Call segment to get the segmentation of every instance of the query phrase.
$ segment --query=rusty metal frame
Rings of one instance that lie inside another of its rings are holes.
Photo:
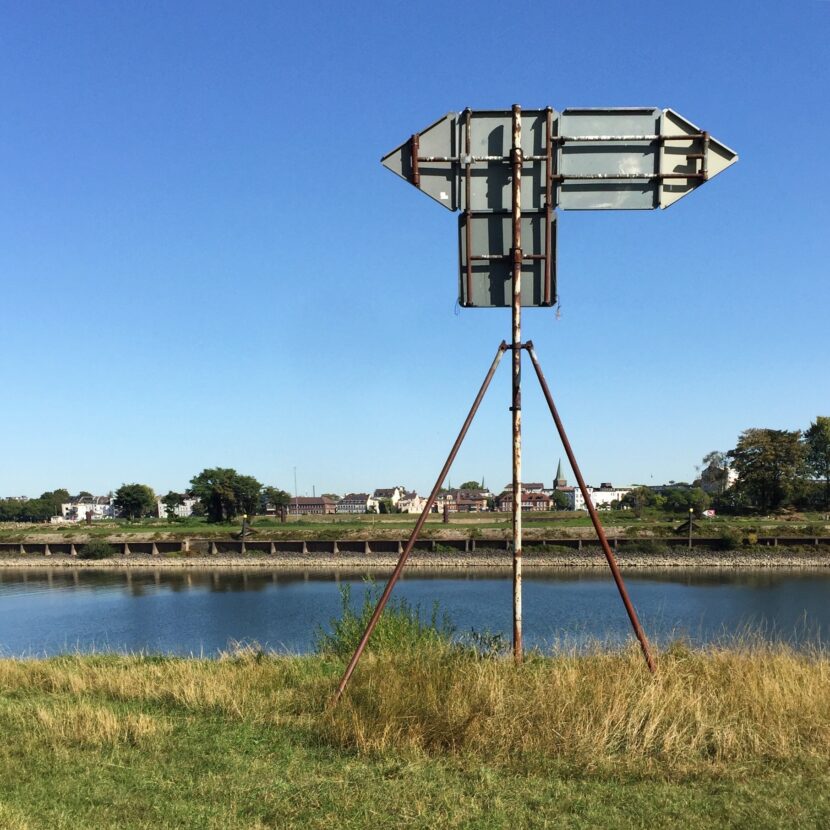
[[[420,188],[420,173],[419,164],[423,159],[420,158],[419,153],[420,137],[418,133],[414,133],[411,137],[412,181],[412,183],[415,187]]]
[[[402,552],[356,649],[342,677],[332,702],[336,704],[341,697],[347,685],[387,603],[390,595],[401,574],[440,489],[459,450],[502,357],[509,347],[506,342],[502,341],[494,359],[455,441],[436,482]]]
[[[472,288],[472,211],[470,206],[471,200],[471,180],[472,164],[469,160],[471,156],[471,111],[468,107],[464,112],[465,118],[465,153],[468,160],[465,166],[465,229],[467,260],[465,277],[466,281],[466,306],[471,306]]]
[[[648,641],[629,596],[617,563],[589,493],[535,352],[532,341],[522,344],[517,338],[519,333],[518,320],[514,319],[514,342],[510,345],[502,341],[434,486],[377,604],[358,645],[345,670],[332,700],[335,706],[342,696],[403,570],[435,501],[438,493],[460,448],[504,353],[510,349],[513,357],[513,497],[512,511],[513,515],[514,634],[513,649],[515,662],[521,662],[523,654],[521,603],[522,553],[521,498],[521,369],[520,356],[522,350],[527,350],[569,461],[576,477],[595,530],[626,611],[650,671],[656,673],[656,665]],[[520,128],[516,131],[514,121],[514,146],[519,148],[514,160],[521,165]],[[513,182],[516,196],[520,196],[520,183]],[[513,204],[520,220],[520,208]],[[520,242],[520,230],[516,239],[514,230],[514,241]],[[514,299],[514,315],[518,305]]]
[[[546,142],[545,165],[545,234],[544,279],[544,303],[549,307],[552,303],[552,287],[551,283],[552,261],[552,212],[554,208],[553,201],[553,163],[556,155],[553,151],[553,120],[552,107],[547,107],[546,112]]]

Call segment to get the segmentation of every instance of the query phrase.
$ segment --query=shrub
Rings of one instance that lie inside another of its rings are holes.
[[[428,620],[423,617],[419,605],[412,606],[403,598],[392,599],[387,604],[370,640],[370,647],[375,653],[407,651],[422,646],[432,646],[450,644],[454,630],[445,613],[439,621],[439,604],[435,602]],[[373,613],[381,592],[372,582],[367,582],[361,607],[356,612],[351,602],[351,586],[347,584],[341,587],[341,616],[330,621],[330,633],[319,626],[315,636],[315,646],[318,653],[343,658],[349,658],[357,647]]]
[[[716,545],[717,549],[725,551],[738,549],[741,545],[743,541],[743,537],[741,531],[734,528],[727,527],[720,530]],[[757,535],[755,539],[757,543]]]
[[[93,540],[83,545],[78,552],[78,558],[88,560],[99,560],[109,558],[116,555],[116,549],[111,545],[103,541]]]
[[[627,553],[635,553],[647,555],[656,555],[665,552],[665,545],[652,539],[646,538],[641,538],[636,541],[625,544],[622,549]]]

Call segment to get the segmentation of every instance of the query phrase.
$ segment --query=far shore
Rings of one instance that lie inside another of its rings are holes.
[[[63,554],[48,556],[40,554],[9,555],[0,557],[0,570],[43,569],[230,569],[309,570],[392,570],[399,558],[392,554],[318,553],[269,555],[248,553],[232,555],[132,554],[97,560],[87,560]],[[705,550],[674,548],[654,553],[617,552],[616,558],[621,570],[667,568],[761,569],[770,568],[821,569],[830,567],[830,549],[770,548],[716,552]],[[473,552],[413,552],[407,561],[408,569],[477,568],[502,569],[512,567],[512,556],[509,552],[480,550]],[[608,567],[600,548],[586,548],[579,552],[526,552],[522,563],[528,569]]]

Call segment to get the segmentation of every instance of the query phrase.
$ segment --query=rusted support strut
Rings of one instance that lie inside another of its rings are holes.
[[[382,613],[393,589],[403,569],[445,479],[487,390],[498,365],[505,352],[510,348],[506,342],[502,341],[498,348],[496,355],[457,437],[421,514],[408,540],[401,553],[396,566],[380,598],[363,635],[346,669],[331,703],[336,704],[340,699]]]
[[[614,556],[596,510],[593,504],[573,452],[533,347],[532,341],[528,341],[525,346],[528,352],[567,456],[577,481],[592,522],[635,634],[640,645],[649,669],[653,674],[656,670],[656,665],[650,649],[648,641],[629,596]]]

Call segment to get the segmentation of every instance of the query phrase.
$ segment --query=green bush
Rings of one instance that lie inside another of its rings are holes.
[[[641,538],[634,542],[624,544],[622,549],[627,553],[634,553],[648,555],[657,555],[665,552],[665,545],[655,540],[647,538]]]
[[[717,549],[725,551],[738,549],[743,544],[743,536],[740,530],[735,528],[725,527],[720,532],[718,536],[716,545]]]
[[[372,635],[369,646],[373,652],[400,652],[424,646],[432,646],[451,643],[454,629],[445,613],[439,620],[439,605],[435,602],[428,620],[423,617],[419,605],[412,606],[403,598],[389,600]],[[315,646],[318,653],[348,659],[356,649],[373,613],[381,592],[372,582],[367,582],[361,606],[356,612],[351,601],[351,586],[347,584],[340,587],[341,601],[341,615],[330,621],[330,633],[319,626],[315,636]]]
[[[88,560],[100,560],[113,557],[117,552],[113,546],[102,541],[92,540],[81,546],[78,552],[78,558]]]

